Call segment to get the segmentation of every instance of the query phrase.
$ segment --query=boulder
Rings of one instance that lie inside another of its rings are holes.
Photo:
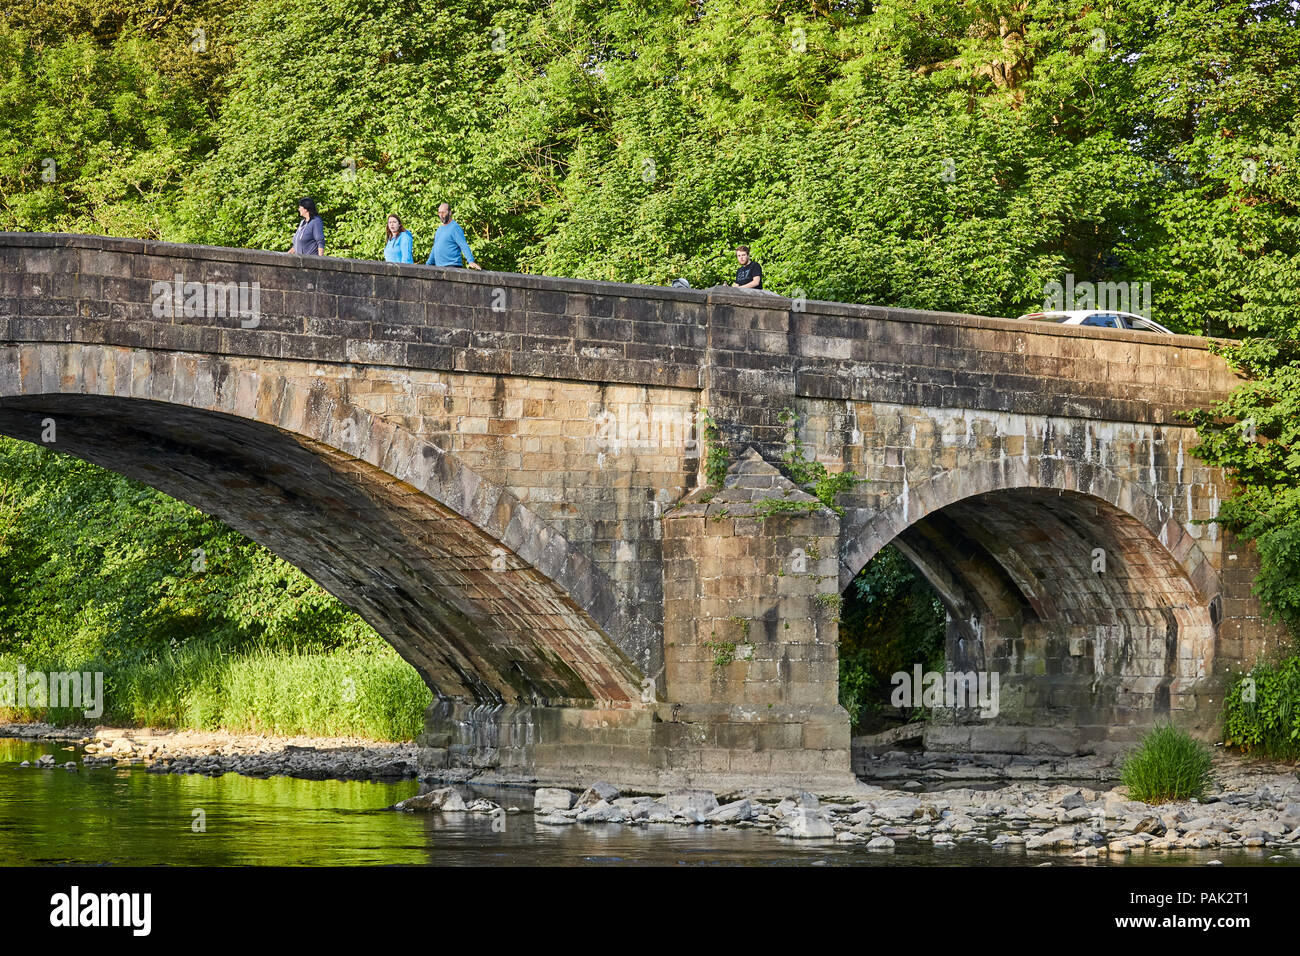
[[[577,821],[572,818],[553,813],[547,813],[535,816],[535,823],[540,825],[555,826],[562,826],[575,824]]]
[[[674,819],[673,811],[665,804],[661,802],[655,801],[645,805],[646,814],[644,818],[647,823],[671,823]]]
[[[1087,802],[1084,798],[1083,794],[1078,790],[1066,794],[1059,800],[1059,804],[1063,810],[1070,811],[1083,807]]]
[[[611,803],[619,797],[620,791],[615,787],[603,781],[598,781],[582,793],[579,797],[576,804],[579,808],[591,807],[600,802]]]
[[[782,835],[803,839],[825,839],[834,838],[835,834],[834,828],[824,814],[819,810],[800,807],[785,816],[784,820],[787,829],[782,831]]]
[[[750,801],[746,799],[741,799],[719,807],[706,816],[707,821],[713,823],[731,823],[750,819],[754,814]]]
[[[539,788],[534,795],[534,812],[543,813],[570,809],[574,805],[575,795],[568,790],[557,788]]]
[[[1166,833],[1167,828],[1164,822],[1156,816],[1148,816],[1141,819],[1135,826],[1133,830],[1134,833],[1149,833],[1155,836],[1160,836]]]
[[[624,818],[624,810],[600,799],[596,804],[582,808],[577,816],[578,822],[590,823],[597,822],[622,822]]]
[[[892,850],[895,846],[895,841],[889,837],[883,836],[878,836],[867,843],[867,850]]]
[[[443,787],[404,800],[395,805],[393,809],[409,812],[417,811],[432,812],[459,812],[467,810],[467,806],[459,793],[452,787]]]
[[[700,815],[702,821],[705,816],[718,808],[719,804],[716,797],[712,791],[697,789],[679,789],[666,794],[663,798],[663,803],[676,814],[684,814],[688,811],[693,811]]]
[[[818,809],[821,804],[815,795],[805,792],[800,792],[782,800],[774,810],[777,816],[784,817],[799,809]]]

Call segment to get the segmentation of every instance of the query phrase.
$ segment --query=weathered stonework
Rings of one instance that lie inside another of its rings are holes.
[[[803,303],[720,288],[705,292],[76,236],[1,234],[0,251],[0,432],[38,441],[45,417],[58,421],[57,447],[137,478],[206,509],[298,565],[366,617],[421,673],[440,698],[429,714],[428,765],[471,763],[550,778],[587,772],[649,780],[778,777],[795,781],[847,769],[847,728],[835,701],[835,625],[807,606],[806,579],[772,570],[778,549],[817,538],[817,594],[839,591],[884,544],[898,544],[935,586],[950,610],[949,653],[954,666],[996,669],[1005,680],[999,719],[934,730],[932,744],[1017,749],[1089,747],[1169,715],[1209,734],[1224,676],[1275,640],[1250,591],[1255,555],[1207,522],[1227,492],[1223,476],[1190,456],[1196,438],[1175,413],[1223,398],[1237,380],[1202,340],[828,303]],[[775,462],[789,440],[782,410],[797,412],[801,437],[831,470],[851,469],[869,480],[838,500],[845,514],[705,518],[696,413],[707,407],[735,458],[749,448]],[[156,286],[180,275],[185,282],[258,284],[260,313],[253,328],[236,317],[155,309]],[[717,645],[753,645],[754,658],[718,664]]]

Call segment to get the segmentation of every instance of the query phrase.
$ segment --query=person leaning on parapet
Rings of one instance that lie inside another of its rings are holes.
[[[475,262],[462,227],[452,218],[449,204],[445,202],[438,207],[438,215],[442,224],[437,228],[431,252],[426,264],[444,267],[462,267],[462,256],[465,264],[472,269],[478,270],[482,268]]]
[[[324,241],[323,222],[311,197],[304,197],[298,201],[298,212],[303,221],[298,226],[288,252],[301,255],[324,255]]]
[[[732,286],[739,288],[756,289],[762,289],[763,275],[761,266],[758,262],[751,259],[749,247],[743,245],[736,248],[736,255],[739,266],[737,270],[736,279]]]
[[[403,225],[398,215],[392,214],[387,217],[387,238],[384,253],[385,262],[413,263],[413,236]]]

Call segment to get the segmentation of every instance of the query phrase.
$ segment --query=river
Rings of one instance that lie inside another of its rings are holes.
[[[506,813],[503,825],[485,814],[406,814],[385,809],[419,790],[414,780],[391,783],[148,773],[143,766],[81,770],[21,768],[19,764],[52,753],[59,764],[82,757],[81,750],[59,742],[0,739],[0,866],[68,864],[174,865],[623,865],[1000,866],[1051,861],[1058,866],[1084,863],[1065,855],[996,850],[976,842],[943,849],[910,840],[883,854],[858,845],[797,841],[750,829],[605,824],[552,827],[536,824],[531,813]],[[1138,855],[1116,860],[1119,865],[1201,865],[1215,858],[1227,865],[1280,865],[1261,851],[1227,850]],[[509,788],[474,788],[474,793],[507,807],[531,807],[531,790]],[[1300,865],[1300,854],[1289,852],[1284,865]]]

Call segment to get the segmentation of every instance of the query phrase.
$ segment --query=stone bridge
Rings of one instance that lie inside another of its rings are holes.
[[[720,288],[707,292],[70,235],[0,233],[0,431],[93,461],[198,506],[295,564],[357,611],[417,669],[436,695],[421,739],[426,766],[559,782],[600,774],[634,785],[790,783],[811,786],[849,779],[849,723],[837,700],[838,595],[881,546],[896,544],[933,585],[949,611],[949,668],[998,673],[1001,698],[996,718],[959,708],[928,733],[934,747],[1070,752],[1112,746],[1166,716],[1213,734],[1224,676],[1274,639],[1250,591],[1255,555],[1208,523],[1227,491],[1221,474],[1190,455],[1197,438],[1177,413],[1222,398],[1237,380],[1203,340],[800,300]],[[789,409],[801,440],[831,472],[849,470],[867,479],[825,509],[775,467],[790,446]],[[730,470],[723,487],[709,486],[707,461]],[[716,422],[716,441],[701,426],[701,408]]]

